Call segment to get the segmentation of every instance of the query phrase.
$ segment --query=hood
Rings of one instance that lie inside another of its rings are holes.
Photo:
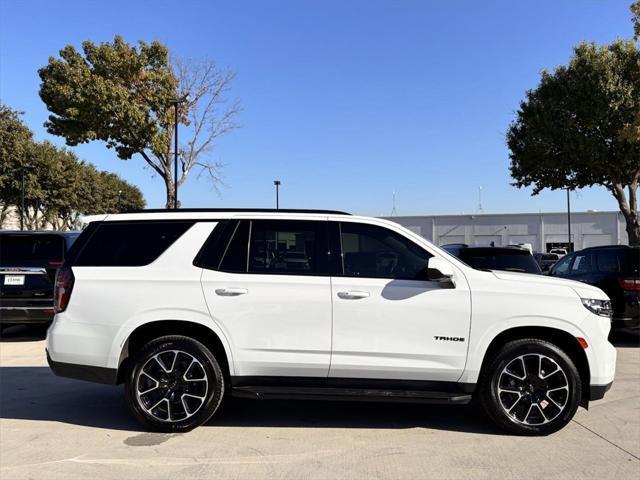
[[[577,281],[542,275],[503,271],[498,271],[494,270],[490,272],[499,279],[516,282],[521,282],[529,284],[537,284],[549,286],[556,285],[559,287],[568,287],[574,290],[579,297],[584,298],[602,299],[603,300],[610,298],[599,288],[589,284]]]

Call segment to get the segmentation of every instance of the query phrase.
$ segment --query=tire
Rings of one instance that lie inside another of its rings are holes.
[[[172,433],[189,431],[207,422],[215,413],[219,407],[225,393],[225,383],[223,374],[218,362],[206,346],[196,340],[189,337],[172,335],[158,338],[151,341],[134,354],[126,378],[124,388],[128,407],[134,417],[143,425],[153,431]]]
[[[513,434],[522,435],[548,435],[561,429],[574,417],[581,399],[582,389],[580,375],[573,361],[556,345],[539,339],[522,339],[509,342],[502,346],[485,370],[480,381],[479,392],[480,401],[485,411],[498,427]]]

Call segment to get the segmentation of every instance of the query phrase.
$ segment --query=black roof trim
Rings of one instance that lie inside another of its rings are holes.
[[[325,214],[351,215],[349,213],[341,211],[331,210],[299,209],[280,209],[258,208],[180,208],[178,209],[153,209],[133,210],[121,213],[187,213],[230,212],[267,213],[302,213]]]

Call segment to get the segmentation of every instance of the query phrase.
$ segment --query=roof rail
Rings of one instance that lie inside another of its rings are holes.
[[[152,209],[132,210],[121,213],[194,213],[217,212],[239,212],[272,213],[303,213],[326,214],[350,215],[349,213],[341,211],[333,210],[309,209],[285,209],[255,208],[190,208],[168,209]]]

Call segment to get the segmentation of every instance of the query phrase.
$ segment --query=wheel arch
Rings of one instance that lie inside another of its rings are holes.
[[[219,362],[227,383],[232,373],[233,364],[230,352],[220,337],[215,331],[203,324],[186,320],[157,320],[139,325],[127,337],[122,347],[118,364],[117,383],[123,383],[125,375],[129,368],[132,355],[148,342],[159,337],[169,335],[179,335],[193,338],[207,346]]]
[[[498,350],[509,341],[527,338],[533,338],[543,340],[553,344],[560,348],[569,356],[576,366],[578,370],[582,387],[582,396],[581,405],[587,407],[590,394],[590,370],[587,356],[584,350],[578,341],[571,333],[557,328],[541,326],[518,326],[503,331],[496,335],[490,343],[484,355],[479,374],[478,381],[482,382],[489,363]]]

